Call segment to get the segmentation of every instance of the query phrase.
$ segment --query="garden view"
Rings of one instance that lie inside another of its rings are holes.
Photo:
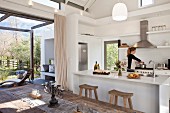
[[[0,45],[0,81],[4,81],[4,80],[13,78],[17,78],[17,74],[23,73],[24,71],[30,68],[30,33],[28,32],[21,32],[4,30],[0,30],[0,40],[1,38]],[[34,67],[35,73],[34,71],[35,77],[39,77],[40,73],[40,54],[41,49],[40,48],[40,44],[43,32],[46,29],[51,29],[51,26],[45,26],[47,27],[38,28],[40,29],[34,31]],[[8,18],[2,22],[0,22],[1,27],[2,26],[14,28],[30,29],[32,27],[31,26],[39,24],[41,22],[32,20],[15,17],[14,18],[13,16]]]

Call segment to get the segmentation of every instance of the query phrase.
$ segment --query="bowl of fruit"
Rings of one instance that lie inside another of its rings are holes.
[[[137,73],[131,73],[129,74],[128,74],[127,78],[132,79],[140,79],[140,75]]]

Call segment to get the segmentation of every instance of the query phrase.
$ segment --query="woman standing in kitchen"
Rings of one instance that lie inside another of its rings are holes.
[[[134,67],[132,68],[132,63],[134,63],[133,60],[137,61],[139,63],[143,63],[141,60],[134,55],[136,52],[136,48],[134,47],[130,47],[130,49],[129,47],[127,51],[128,63],[128,67],[126,68],[131,69],[136,68]]]

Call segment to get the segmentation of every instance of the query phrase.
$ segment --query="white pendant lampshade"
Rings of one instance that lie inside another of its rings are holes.
[[[114,5],[112,12],[112,19],[116,21],[122,21],[127,19],[128,13],[126,5],[123,3],[118,3]]]

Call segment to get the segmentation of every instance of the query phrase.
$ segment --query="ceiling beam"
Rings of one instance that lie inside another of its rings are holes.
[[[69,1],[70,0],[65,0],[65,4],[67,4]]]
[[[9,13],[13,15],[14,16],[28,19],[39,21],[45,22],[49,22],[54,21],[53,19],[49,19],[41,17],[35,16],[28,14],[23,13],[12,10],[1,8],[0,9],[0,13],[4,14],[2,13],[8,14]]]
[[[0,26],[0,29],[3,30],[18,31],[23,32],[30,32],[32,30],[24,29],[14,28],[8,27]]]
[[[0,22],[1,22],[6,19],[10,16],[12,15],[9,13],[7,14],[6,14],[0,18]]]
[[[51,1],[59,3],[63,2],[61,3],[67,3],[65,2],[69,0],[51,0]]]
[[[45,23],[41,23],[43,24],[36,25],[30,28],[33,29],[34,29],[42,27],[53,23],[54,22],[47,22]]]
[[[91,7],[96,1],[97,0],[92,0],[88,1],[84,7],[84,11],[85,11]]]

